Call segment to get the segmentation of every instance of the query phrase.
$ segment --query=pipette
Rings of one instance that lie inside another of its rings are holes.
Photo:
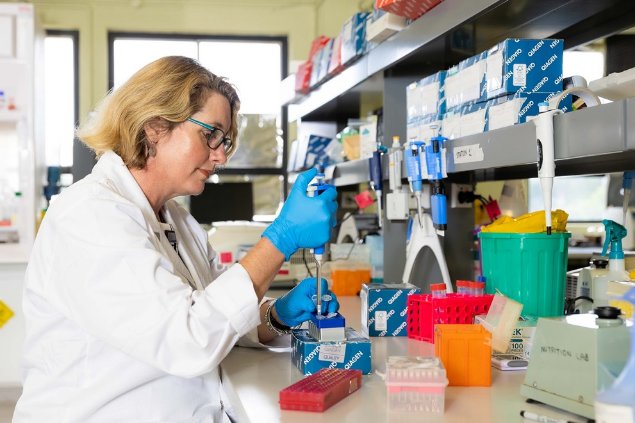
[[[431,204],[432,218],[435,229],[439,231],[444,231],[447,227],[447,199],[443,182],[443,178],[447,177],[446,168],[446,154],[445,143],[448,139],[439,135],[431,139],[429,144],[425,148],[428,178],[432,186],[431,195]]]
[[[422,188],[423,190],[421,164],[420,160],[422,147],[425,145],[423,141],[409,141],[408,146],[404,152],[404,156],[410,189],[414,193],[417,204],[417,216],[419,221],[419,225],[423,226],[422,213]]]
[[[326,245],[322,245],[315,248],[312,251],[316,265],[316,281],[317,285],[316,290],[316,306],[318,315],[322,314],[321,270],[322,262]],[[327,189],[330,185],[324,182],[324,173],[317,173],[314,179],[315,182],[310,183],[307,189],[307,196],[312,197],[317,196]]]
[[[539,115],[530,118],[534,123],[536,127],[537,153],[537,160],[538,174],[540,181],[545,209],[545,221],[547,234],[551,236],[552,228],[552,218],[551,214],[552,204],[553,179],[555,175],[554,133],[553,132],[553,115],[564,113],[559,109],[549,110],[549,102],[541,102],[539,105]]]
[[[382,181],[383,179],[381,161],[381,154],[387,150],[382,144],[377,149],[369,160],[370,178],[370,182],[371,188],[375,191],[377,199],[378,227],[382,228]]]

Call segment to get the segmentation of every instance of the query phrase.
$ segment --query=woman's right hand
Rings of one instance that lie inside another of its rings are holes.
[[[263,236],[270,240],[277,249],[284,254],[286,261],[298,248],[313,248],[321,246],[329,240],[331,228],[336,225],[337,195],[335,188],[330,187],[316,197],[309,197],[307,193],[308,185],[317,173],[317,169],[311,169],[302,173],[298,176],[289,196],[285,202],[279,215],[264,232]]]

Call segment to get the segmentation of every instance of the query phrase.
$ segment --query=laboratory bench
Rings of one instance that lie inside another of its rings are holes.
[[[267,350],[235,347],[221,365],[226,394],[238,422],[303,422],[398,422],[423,421],[457,423],[523,422],[519,411],[526,410],[542,415],[583,423],[586,419],[540,404],[528,404],[519,392],[526,371],[498,371],[492,367],[492,387],[461,387],[447,386],[445,394],[445,414],[411,413],[388,413],[386,388],[382,378],[387,357],[395,355],[434,356],[434,345],[405,337],[371,337],[373,373],[363,376],[362,388],[324,412],[305,412],[280,410],[278,402],[279,391],[301,379],[304,375],[292,364],[290,348],[284,348]],[[360,297],[337,297],[341,305],[340,312],[346,317],[348,326],[360,331]]]

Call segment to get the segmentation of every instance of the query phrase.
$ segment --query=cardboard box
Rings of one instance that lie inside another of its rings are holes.
[[[355,58],[362,55],[365,51],[366,45],[366,21],[369,15],[368,13],[362,13],[361,12],[353,15],[343,26],[341,33],[341,63],[343,65],[351,61]]]
[[[292,331],[291,343],[293,364],[305,375],[313,374],[324,368],[356,369],[367,375],[372,371],[371,360],[371,344],[369,339],[363,336],[351,328],[345,328],[346,340],[342,342],[319,342],[309,335],[309,331],[304,329],[297,329]]]
[[[486,99],[485,93],[487,87],[486,83],[487,57],[488,52],[483,52],[479,54],[466,59],[460,62],[456,65],[448,69],[444,83],[445,91],[446,107],[448,111],[469,102],[478,102]]]
[[[506,39],[487,51],[486,94],[485,99],[489,99],[504,95],[512,94],[520,90],[529,93],[541,92],[546,93],[562,91],[563,67],[563,53],[564,41],[560,39]]]
[[[446,75],[446,71],[440,71],[407,86],[407,119],[409,120],[432,115],[436,115],[445,113],[446,105],[444,83]]]
[[[538,115],[539,111],[538,103],[547,102],[548,100],[559,93],[536,93],[518,92],[512,95],[500,97],[489,101],[488,112],[488,130],[492,130],[526,122],[528,117]],[[572,110],[572,101],[569,94],[560,102],[559,107],[563,112],[568,112]]]
[[[407,296],[420,293],[420,289],[414,285],[408,284],[368,284],[362,286],[362,290],[360,294],[361,300],[361,322],[362,332],[370,336],[407,336]]]
[[[401,31],[406,25],[406,18],[388,12],[384,12],[377,17],[367,22],[366,31],[366,39],[368,42],[381,43],[395,33]]]
[[[412,19],[416,19],[443,1],[441,0],[376,0],[375,7],[397,15],[406,17]]]

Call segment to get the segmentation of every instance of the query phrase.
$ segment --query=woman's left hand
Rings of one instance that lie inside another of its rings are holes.
[[[316,277],[303,279],[299,284],[286,294],[275,302],[274,307],[278,320],[283,324],[292,327],[297,326],[306,321],[316,314],[317,308],[314,299],[317,292]],[[321,278],[321,292],[323,300],[321,306],[322,314],[334,313],[338,311],[339,305],[335,294],[328,290],[328,285],[326,280]]]

